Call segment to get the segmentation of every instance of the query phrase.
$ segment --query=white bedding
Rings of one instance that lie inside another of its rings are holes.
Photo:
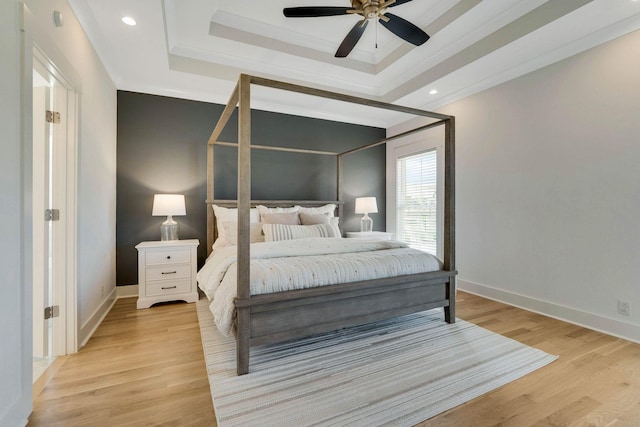
[[[352,282],[377,278],[440,270],[443,264],[435,257],[425,252],[409,248],[404,242],[337,238],[307,238],[301,239],[251,244],[251,275],[250,286],[252,295]],[[237,263],[236,246],[215,249],[197,276],[199,286],[211,301],[210,308],[218,328],[226,337],[230,333],[233,322],[234,308],[233,301],[236,296]]]

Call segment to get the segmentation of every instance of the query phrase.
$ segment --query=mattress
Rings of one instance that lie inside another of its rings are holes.
[[[442,270],[442,263],[435,256],[419,250],[410,248],[403,242],[336,238],[307,238],[286,241],[251,243],[250,280],[251,295],[256,295],[366,280]],[[197,276],[198,285],[211,301],[210,308],[218,329],[227,337],[231,331],[234,317],[234,301],[237,289],[237,268],[236,247],[232,246],[214,250]]]

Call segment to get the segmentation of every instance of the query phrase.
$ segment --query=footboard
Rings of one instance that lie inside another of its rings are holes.
[[[455,297],[454,280],[456,272],[444,271],[433,272],[387,278],[254,296],[247,300],[236,300],[236,307],[238,311],[236,330],[238,337],[238,375],[248,372],[250,346],[273,343],[363,324],[444,306],[445,312],[445,320],[450,323],[455,322]]]

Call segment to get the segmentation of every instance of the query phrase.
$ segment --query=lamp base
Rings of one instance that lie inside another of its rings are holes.
[[[373,220],[367,215],[369,214],[364,214],[364,215],[361,220],[360,225],[360,231],[363,232],[369,232],[373,231]]]
[[[178,233],[179,227],[178,223],[174,221],[169,214],[166,221],[161,224],[160,231],[161,237],[161,241],[169,241],[178,240]]]

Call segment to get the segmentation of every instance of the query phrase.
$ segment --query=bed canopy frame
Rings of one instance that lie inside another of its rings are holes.
[[[235,300],[236,313],[237,375],[248,374],[250,346],[273,343],[444,306],[445,322],[455,323],[455,176],[455,118],[451,116],[268,79],[242,74],[208,141],[207,162],[207,255],[211,253],[216,236],[215,215],[210,205],[238,207],[237,242],[237,296]],[[250,208],[257,205],[274,206],[315,206],[331,203],[337,203],[339,217],[343,217],[343,157],[399,138],[439,126],[444,126],[444,191],[443,270],[424,273],[252,296],[250,290]],[[381,140],[342,152],[251,145],[251,85],[255,85],[436,119],[436,121]],[[251,153],[252,149],[335,156],[337,160],[337,188],[335,201],[264,200],[251,200]],[[235,147],[238,151],[237,200],[216,200],[214,196],[214,145]],[[238,143],[221,141],[219,137],[234,112],[238,107]]]

